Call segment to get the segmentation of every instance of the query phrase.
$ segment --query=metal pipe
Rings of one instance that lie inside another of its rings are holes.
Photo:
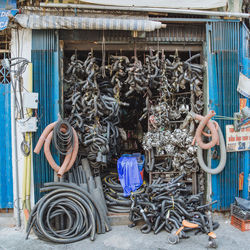
[[[16,123],[15,113],[16,101],[16,96],[14,96],[13,99],[13,110],[11,114],[12,115],[14,138],[13,142],[14,144],[13,151],[14,151],[13,153],[15,157],[15,162],[14,160],[15,168],[15,173],[16,181],[15,183],[16,195],[17,205],[16,203],[17,215],[17,227],[21,227],[20,209],[19,198],[19,182],[18,165],[18,161],[17,144],[17,140]],[[15,79],[14,81],[15,89],[16,87],[16,81],[17,81],[15,77],[13,78]]]
[[[215,22],[234,22],[238,22],[241,20],[235,19],[237,20],[225,19],[218,19],[200,18],[174,18],[156,17],[150,17],[149,20],[156,21],[164,22],[169,23],[198,23]]]
[[[107,10],[128,11],[146,12],[163,13],[185,14],[190,15],[195,15],[216,16],[234,17],[243,18],[249,18],[250,14],[244,13],[233,12],[209,11],[193,10],[179,9],[157,8],[151,8],[143,7],[145,8],[137,7],[131,7],[109,6],[101,5],[69,4],[45,3],[40,3],[41,8],[42,7],[57,8],[73,8],[86,9]]]
[[[31,208],[30,199],[30,195],[31,175],[31,156],[32,152],[31,150],[29,154],[24,156],[24,165],[23,176],[22,195],[22,203],[25,216],[26,214],[27,209],[29,214]],[[29,69],[28,68],[29,75],[27,91],[32,92],[32,65],[30,62],[28,65]],[[27,132],[26,134],[25,132],[25,141],[28,142],[30,148],[32,148],[32,134],[31,132]],[[27,116],[30,117],[32,116],[32,109],[28,109],[27,112],[28,113]],[[26,218],[27,220],[29,219],[27,218]]]

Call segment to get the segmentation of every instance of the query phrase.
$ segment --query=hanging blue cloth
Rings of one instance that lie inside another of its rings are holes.
[[[138,167],[138,163],[136,157],[125,157],[123,156],[118,159],[117,166],[118,173],[120,182],[123,188],[124,192],[124,196],[129,196],[130,192],[134,192],[136,190],[142,185],[143,181]]]

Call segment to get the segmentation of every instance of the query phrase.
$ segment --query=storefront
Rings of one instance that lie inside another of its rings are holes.
[[[236,196],[240,195],[239,186],[239,174],[243,171],[249,173],[249,152],[227,153],[227,162],[224,171],[212,177],[199,168],[196,154],[184,154],[189,149],[178,145],[182,143],[178,129],[190,110],[200,114],[205,114],[210,110],[215,110],[217,114],[230,117],[239,110],[239,96],[236,92],[242,58],[242,45],[247,39],[241,35],[248,29],[239,21],[235,20],[188,18],[158,18],[151,16],[130,16],[130,25],[124,21],[129,15],[117,17],[105,22],[99,18],[97,14],[94,18],[87,14],[84,20],[81,13],[77,12],[78,17],[72,17],[72,10],[66,12],[65,17],[54,19],[55,10],[51,11],[51,18],[29,17],[31,10],[23,14],[15,19],[23,29],[19,32],[29,33],[29,49],[28,53],[33,66],[33,91],[39,93],[39,103],[37,112],[38,122],[38,129],[33,138],[33,148],[45,127],[58,119],[58,113],[63,118],[70,118],[72,111],[71,90],[78,87],[77,82],[85,82],[88,78],[85,72],[79,76],[81,69],[75,75],[70,68],[78,59],[80,67],[85,63],[88,57],[95,58],[94,64],[98,66],[95,79],[100,84],[105,81],[119,80],[111,69],[118,59],[117,64],[121,61],[121,74],[126,74],[122,80],[126,81],[129,69],[135,67],[135,58],[141,62],[140,76],[147,78],[146,73],[142,76],[148,65],[153,68],[149,70],[152,77],[156,71],[161,71],[165,60],[167,69],[166,78],[174,87],[170,88],[170,94],[165,114],[172,110],[172,115],[165,115],[165,124],[161,121],[169,132],[168,136],[173,136],[174,130],[177,140],[173,153],[155,147],[155,164],[158,168],[149,168],[150,161],[144,149],[148,146],[145,140],[145,133],[153,131],[157,128],[157,106],[164,105],[162,97],[166,92],[159,87],[160,78],[152,79],[150,90],[153,91],[150,101],[151,111],[141,119],[147,109],[146,97],[148,93],[142,84],[136,90],[129,88],[121,89],[121,96],[113,95],[119,102],[129,103],[131,108],[125,106],[120,108],[120,121],[117,126],[126,132],[127,141],[118,140],[108,146],[118,145],[113,156],[106,154],[106,158],[101,161],[99,170],[105,170],[109,166],[116,166],[116,160],[124,154],[140,153],[146,157],[144,179],[151,182],[161,176],[167,180],[180,174],[184,169],[187,174],[185,181],[192,194],[206,192],[206,201],[215,200],[219,202],[213,206],[217,210],[227,210]],[[40,189],[45,182],[51,182],[56,178],[53,170],[49,165],[43,153],[33,155],[34,200],[38,201],[41,196]],[[181,82],[190,67],[194,69],[197,81],[194,89],[190,88],[190,82],[186,81]],[[208,165],[213,167],[218,165],[218,159],[214,151],[203,154]],[[225,138],[225,125],[232,121],[219,122]],[[80,114],[77,127],[86,114]],[[38,17],[43,12],[32,10]],[[244,178],[244,189],[245,191],[248,178]],[[174,64],[179,62],[183,66],[175,68]],[[105,90],[114,88],[115,86],[105,86]],[[54,157],[58,162],[60,157],[54,153]],[[130,94],[125,95],[130,89],[135,90]],[[79,150],[84,157],[89,155]],[[153,62],[150,58],[156,58],[157,63]],[[84,134],[78,127],[78,134]],[[159,86],[154,89],[153,83]],[[164,119],[163,111],[160,117]],[[195,66],[188,66],[192,62]],[[220,155],[217,146],[216,151]],[[105,70],[101,71],[102,65]],[[244,191],[243,196],[248,194]],[[128,71],[124,70],[126,66]]]

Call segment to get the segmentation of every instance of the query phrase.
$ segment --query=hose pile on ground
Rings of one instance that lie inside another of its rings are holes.
[[[108,209],[109,212],[116,213],[127,213],[130,211],[131,201],[129,197],[124,197],[123,190],[123,189],[118,179],[118,175],[117,173],[109,172],[104,176],[102,180],[104,193],[105,194],[106,202]],[[140,193],[144,192],[144,187],[139,188],[135,193]]]
[[[70,183],[45,183],[45,187],[40,190],[43,192],[50,192],[39,200],[34,207],[30,215],[27,225],[27,239],[32,228],[34,232],[40,239],[57,243],[70,243],[78,241],[90,236],[90,240],[94,240],[96,233],[103,233],[110,230],[109,226],[107,225],[103,216],[103,213],[95,199],[90,194],[90,193],[74,184]]]
[[[73,183],[77,185],[82,189],[90,193],[93,198],[96,202],[102,212],[102,216],[104,219],[107,226],[108,224],[108,226],[110,230],[110,225],[109,220],[107,216],[108,209],[107,208],[103,191],[101,179],[100,175],[93,176],[90,167],[89,162],[87,158],[81,159],[81,157],[78,157],[78,161],[75,164],[70,170],[67,174],[64,179],[65,182]]]
[[[163,229],[170,233],[175,230],[178,230],[182,225],[182,221],[185,219],[191,222],[198,224],[197,232],[209,233],[210,227],[209,229],[210,218],[205,214],[205,210],[212,204],[202,205],[202,193],[195,195],[191,195],[189,190],[186,189],[185,183],[179,181],[184,177],[184,174],[173,179],[168,183],[164,183],[162,179],[160,178],[149,185],[145,193],[141,194],[134,194],[130,197],[132,201],[129,218],[133,224],[130,226],[135,226],[137,221],[144,221],[145,223],[141,228],[141,233],[149,233],[152,229],[156,235],[158,233]],[[185,229],[180,233],[183,238],[187,237],[186,232],[191,229]],[[214,229],[218,228],[218,223],[212,223]]]
[[[76,159],[78,151],[79,146],[78,137],[73,127],[66,121],[60,120],[60,121],[49,124],[44,130],[40,137],[34,150],[35,154],[39,154],[41,149],[44,143],[44,153],[50,165],[57,173],[59,177],[62,177],[64,173],[68,171],[73,165]],[[53,158],[50,150],[50,146],[52,138],[55,146],[59,153],[65,156],[63,163],[60,168],[57,164]]]

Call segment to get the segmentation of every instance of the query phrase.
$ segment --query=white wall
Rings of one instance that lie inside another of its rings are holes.
[[[17,220],[17,208],[16,210],[17,199],[19,199],[21,218],[23,222],[24,218],[21,201],[23,177],[24,161],[24,157],[20,149],[21,144],[23,136],[19,129],[18,125],[16,126],[17,130],[17,160],[14,153],[15,152],[14,148],[15,142],[13,124],[15,122],[12,116],[12,154],[13,176],[13,181],[14,203],[14,216]],[[27,59],[31,62],[31,54],[32,34],[32,30],[26,29],[12,29],[11,38],[11,58],[18,57],[22,57]],[[33,173],[33,162],[32,161],[31,182],[31,207],[34,203],[34,196]],[[23,85],[27,90],[28,85],[29,73],[28,68],[23,75]],[[16,180],[17,182],[16,175],[15,162],[16,160],[18,165],[19,187],[19,194],[17,194],[16,189]],[[13,100],[14,97],[12,88],[11,95],[11,102],[12,100],[11,109],[12,115],[14,111]],[[25,225],[22,223],[22,227]]]

